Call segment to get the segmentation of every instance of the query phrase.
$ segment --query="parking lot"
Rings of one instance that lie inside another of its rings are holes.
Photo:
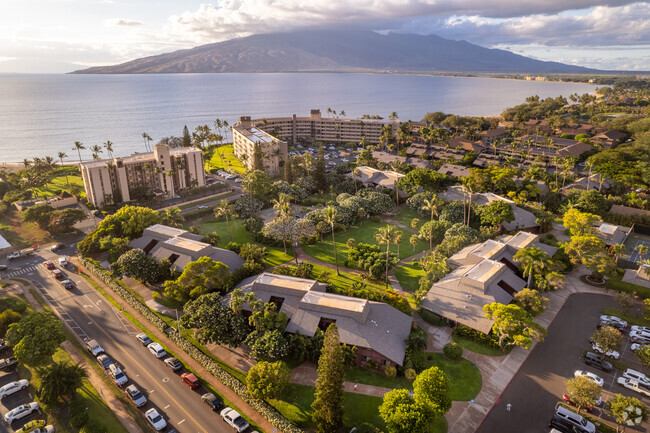
[[[356,161],[357,155],[363,148],[353,148],[337,149],[336,145],[328,144],[322,147],[325,151],[326,171],[332,171],[339,165],[343,163]],[[318,148],[314,146],[308,146],[299,144],[295,146],[295,150],[289,151],[289,156],[296,156],[310,154],[313,158],[317,158],[318,154]]]
[[[34,401],[28,389],[23,391],[19,391],[2,399],[0,405],[0,414],[2,418],[0,421],[0,432],[5,432],[9,433],[20,429],[26,423],[32,420],[39,419],[46,419],[46,416],[39,411],[38,413],[33,413],[10,424],[4,421],[5,414],[16,407]],[[8,371],[0,371],[0,387],[14,381],[17,381],[21,379],[13,368]],[[12,355],[10,350],[6,350],[0,353],[0,357],[5,358]]]
[[[615,380],[622,375],[621,371],[614,369],[608,373],[585,364],[582,359],[582,352],[593,351],[588,341],[598,325],[600,315],[605,308],[619,307],[613,297],[596,294],[578,294],[570,297],[549,328],[546,340],[536,346],[477,430],[481,433],[502,432],[520,433],[549,431],[548,423],[554,413],[554,409],[566,391],[565,381],[573,376],[575,370],[585,370],[596,374],[604,380],[602,398],[605,403],[613,394],[617,393],[638,398],[647,405],[650,405],[650,399],[618,384]],[[629,327],[621,346],[619,362],[635,370],[647,373],[631,350],[628,336]],[[593,416],[604,415],[602,408],[594,408]],[[639,431],[648,431],[650,423],[646,422]],[[512,404],[510,412],[505,409],[508,403]],[[605,415],[605,419],[613,421]]]

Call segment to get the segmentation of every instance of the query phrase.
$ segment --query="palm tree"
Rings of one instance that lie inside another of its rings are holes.
[[[523,248],[515,254],[513,258],[520,263],[523,272],[523,276],[528,276],[527,287],[532,289],[531,284],[533,273],[541,273],[547,271],[551,266],[551,260],[547,253],[546,253],[536,246],[530,246],[532,247]]]
[[[389,255],[390,243],[396,241],[397,233],[397,228],[391,225],[387,225],[386,227],[378,229],[378,233],[375,235],[376,240],[380,245],[387,244],[386,257],[385,267],[386,267],[385,280],[385,284],[387,287],[388,283],[387,276],[388,278],[389,259]]]
[[[214,213],[217,218],[222,217],[220,216],[225,216],[227,223],[230,241],[232,242],[232,237],[231,230],[229,222],[229,217],[231,216],[235,217],[235,212],[234,214],[235,209],[234,205],[225,200],[221,200],[218,206],[214,208]]]
[[[334,250],[336,270],[338,275],[340,275],[338,264],[336,244],[335,237],[334,233],[337,214],[337,210],[331,205],[324,209],[324,222],[330,226],[332,231],[332,241]]]
[[[23,161],[23,163],[26,169],[27,168],[33,163],[29,160],[30,159],[25,158]]]
[[[640,263],[643,262],[644,258],[648,253],[650,249],[647,245],[643,244],[640,244],[635,247],[635,249],[638,253],[639,258],[638,262]]]
[[[43,368],[37,369],[37,373],[41,381],[38,390],[39,397],[42,401],[50,404],[58,401],[62,398],[72,398],[75,394],[77,389],[83,385],[83,379],[87,377],[86,369],[80,365],[67,362],[55,363]]]
[[[109,140],[104,143],[104,147],[111,158],[113,157],[113,143]]]
[[[327,110],[327,112],[330,116],[332,113],[332,109],[328,107]]]
[[[61,162],[61,163],[62,168],[64,164],[63,159],[68,157],[68,155],[64,152],[58,152],[58,154],[57,155]],[[68,185],[69,183],[67,173],[66,171],[66,184]]]
[[[353,176],[352,176],[355,187],[355,195],[359,194],[358,193],[357,177],[361,177],[361,171],[357,168],[355,168],[353,172]]]
[[[624,254],[625,254],[626,250],[626,249],[625,245],[621,244],[615,244],[610,247],[610,253],[615,256],[614,257],[616,262],[618,262],[619,257]]]
[[[184,221],[184,217],[182,216],[178,207],[174,207],[172,208],[168,208],[160,212],[160,216],[162,224],[169,226],[176,227],[181,227],[182,222]]]
[[[91,150],[93,158],[94,159],[99,159],[99,154],[103,152],[102,148],[98,145],[93,145],[90,150]]]
[[[424,200],[424,205],[422,206],[422,210],[429,211],[431,216],[430,221],[430,229],[429,233],[430,243],[430,249],[432,249],[432,238],[433,224],[432,224],[434,216],[438,217],[438,212],[441,202],[438,196],[434,195],[431,200],[427,199]]]
[[[145,145],[145,149],[149,152],[149,150],[148,143],[151,141],[151,137],[145,132],[143,132],[142,135],[143,140]]]
[[[78,152],[80,164],[82,163],[81,155],[80,154],[80,150],[86,149],[85,148],[85,147],[81,142],[77,141],[75,141],[74,144],[75,147],[72,149],[75,150],[75,148]]]
[[[469,198],[469,202],[467,214],[467,221],[466,223],[469,227],[470,221],[471,211],[472,197],[474,189],[475,189],[473,185],[472,178],[470,177],[466,177],[462,179],[463,186],[462,184],[464,190],[467,191]]]
[[[403,241],[404,240],[403,233],[400,229],[396,231],[395,242],[397,246],[397,254],[399,260],[400,254],[400,245]]]
[[[416,234],[412,234],[409,240],[410,243],[413,247],[413,251],[415,251],[416,245],[417,247],[418,239],[418,235]]]
[[[341,117],[346,117],[346,114],[344,110],[341,110],[339,114],[340,114]]]
[[[389,114],[389,120],[395,120],[399,119],[397,112],[394,111]]]

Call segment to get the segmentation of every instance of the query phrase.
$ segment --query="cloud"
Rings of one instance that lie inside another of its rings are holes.
[[[142,21],[129,19],[110,19],[112,20],[107,20],[106,19],[105,24],[112,27],[118,27],[122,26],[127,27],[131,27],[140,26],[144,24]]]
[[[564,11],[603,7],[607,8],[618,7],[634,3],[629,0],[434,0],[357,0],[353,2],[345,0],[250,0],[220,0],[217,5],[203,4],[194,12],[189,11],[169,17],[166,29],[173,37],[197,43],[215,42],[244,35],[320,27],[349,26],[378,30],[389,30],[402,26],[405,20],[415,22],[427,17],[440,21],[440,17],[459,16],[469,17],[473,16],[494,19],[505,19],[535,15],[559,14]]]

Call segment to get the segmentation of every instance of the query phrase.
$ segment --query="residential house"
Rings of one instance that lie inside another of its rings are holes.
[[[565,127],[561,128],[559,132],[560,135],[565,134],[573,135],[574,136],[583,134],[590,136],[594,130],[594,126],[589,124],[570,124]]]
[[[549,134],[553,132],[551,127],[548,122],[549,121],[537,119],[531,119],[526,121],[524,125],[524,129],[532,133],[537,133],[538,131],[541,133],[549,133]]]
[[[616,244],[623,244],[633,229],[630,227],[626,227],[618,225],[606,223],[601,223],[597,228],[595,232],[596,236],[605,242],[606,246],[609,247]]]
[[[372,157],[379,162],[390,164],[394,162],[400,162],[406,164],[412,165],[417,168],[430,168],[431,165],[429,161],[417,158],[403,157],[385,152],[381,151],[372,151]]]
[[[592,190],[597,191],[606,190],[611,187],[611,182],[600,176],[600,174],[592,174],[591,176],[583,177],[578,179],[572,183],[559,190],[563,193],[567,194],[572,190]]]
[[[489,146],[497,140],[501,140],[507,137],[507,129],[504,127],[498,127],[496,128],[487,130],[480,133],[480,140],[485,146]]]
[[[289,319],[285,331],[312,337],[319,328],[324,331],[333,323],[337,326],[341,343],[357,347],[357,364],[366,367],[371,360],[382,368],[391,365],[402,366],[404,361],[406,348],[405,342],[411,331],[413,322],[411,317],[384,303],[371,301],[364,299],[326,293],[326,284],[312,280],[268,273],[262,273],[252,282],[240,288],[245,293],[252,293],[261,301],[274,303],[279,311],[285,313]],[[249,307],[244,305],[244,312]]]
[[[70,194],[66,191],[64,191],[57,196],[49,198],[45,200],[30,200],[18,201],[13,203],[17,209],[22,211],[26,209],[35,205],[43,204],[47,204],[55,208],[55,209],[59,209],[77,204],[78,201],[76,197]]]
[[[648,288],[650,288],[650,264],[643,263],[636,269],[626,269],[622,280],[629,283]]]
[[[170,261],[172,269],[182,272],[186,265],[197,260],[202,257],[209,257],[213,260],[227,265],[231,272],[238,269],[244,264],[244,260],[237,254],[229,250],[214,247],[208,243],[202,242],[203,236],[191,233],[186,230],[157,224],[145,229],[142,236],[130,242],[129,246],[143,250],[147,254],[159,260],[166,258]]]
[[[480,168],[486,168],[490,166],[497,165],[501,163],[501,157],[485,152],[481,154],[473,161],[473,165]]]
[[[480,141],[473,141],[468,139],[464,137],[452,137],[448,142],[449,148],[454,149],[461,149],[467,151],[472,151],[476,153],[479,153],[486,149],[486,146]]]
[[[438,171],[438,173],[458,178],[461,178],[469,176],[471,170],[467,167],[454,164],[448,164],[441,165],[441,167]]]
[[[590,139],[592,142],[600,144],[604,148],[613,148],[625,141],[627,135],[621,131],[615,130],[609,130],[594,136]]]
[[[608,212],[620,215],[633,216],[637,215],[641,216],[650,217],[650,211],[621,205],[613,205]]]

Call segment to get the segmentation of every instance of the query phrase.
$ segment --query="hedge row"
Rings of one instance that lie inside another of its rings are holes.
[[[220,367],[217,363],[191,343],[175,332],[167,336],[186,352],[190,356],[218,379],[222,383],[232,390],[271,423],[285,433],[304,433],[302,429],[295,426],[272,407],[264,401],[250,398],[247,393],[247,387],[232,375]],[[155,326],[163,331],[167,328],[167,324],[154,314],[150,309],[117,283],[101,268],[97,262],[80,256],[80,261],[86,268],[118,294],[130,305],[137,310]]]
[[[650,288],[648,288],[623,281],[617,278],[611,278],[607,279],[605,285],[608,290],[631,293],[644,299],[650,298]]]
[[[452,332],[456,335],[473,341],[479,343],[484,344],[489,347],[500,350],[503,349],[499,344],[498,339],[494,335],[490,334],[486,334],[463,325],[457,325]]]

